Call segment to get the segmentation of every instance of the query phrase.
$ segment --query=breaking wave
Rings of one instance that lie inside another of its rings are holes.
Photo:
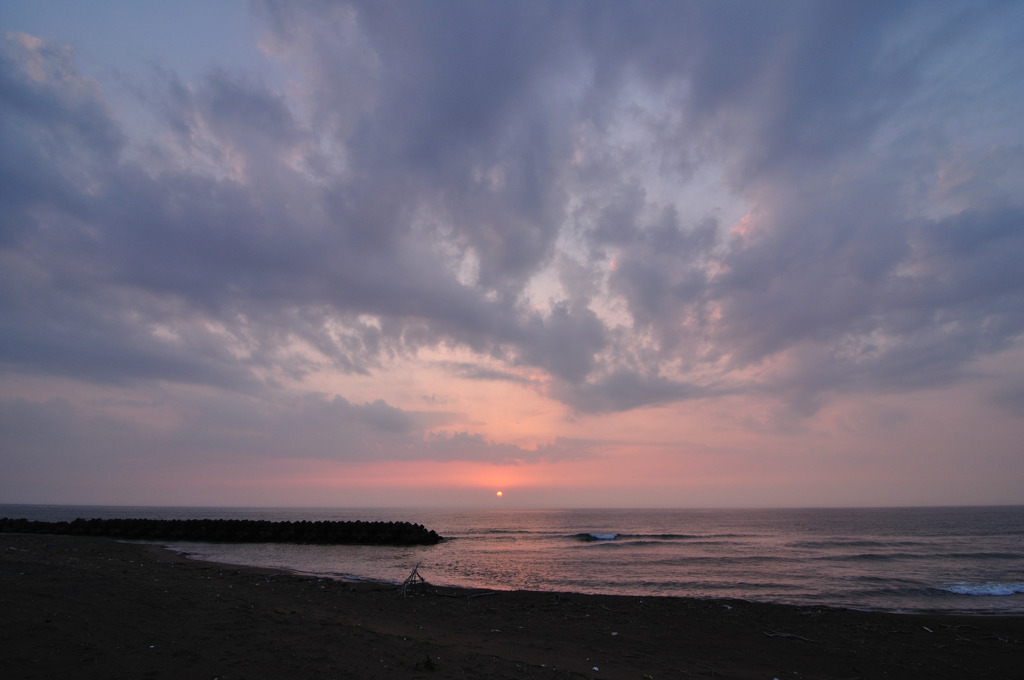
[[[1002,583],[996,582],[980,583],[958,582],[944,586],[939,589],[949,592],[962,595],[987,596],[1007,596],[1020,593],[1024,593],[1024,583]]]
[[[613,541],[618,538],[618,534],[614,533],[581,533],[574,536],[577,540],[588,542],[599,541]]]

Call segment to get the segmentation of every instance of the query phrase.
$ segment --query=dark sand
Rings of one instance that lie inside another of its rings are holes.
[[[427,588],[405,598],[393,587],[347,583],[190,560],[158,547],[95,538],[1,534],[0,543],[0,675],[4,678],[224,678],[490,678],[745,678],[761,680],[807,678],[1024,678],[1024,617],[957,617],[868,613],[843,610],[673,598],[596,596],[527,592],[487,592]]]

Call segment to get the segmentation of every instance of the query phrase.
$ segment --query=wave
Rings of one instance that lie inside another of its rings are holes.
[[[926,547],[931,543],[919,541],[892,541],[865,539],[833,539],[829,540],[812,540],[796,541],[788,543],[788,547],[794,548],[809,549],[850,548],[861,547],[865,548],[920,547]]]
[[[944,560],[1020,560],[1023,556],[1019,553],[989,552],[938,553],[928,552],[879,552],[875,553],[860,553],[820,555],[804,558],[811,562],[847,562],[870,561],[906,561],[919,560],[923,561]]]
[[[1005,583],[993,582],[981,583],[957,582],[940,588],[940,590],[962,595],[985,596],[1006,596],[1020,593],[1024,593],[1024,583]]]
[[[571,535],[573,539],[587,542],[598,541],[628,541],[640,543],[647,542],[659,542],[690,541],[702,540],[712,542],[719,542],[723,539],[749,538],[750,534],[734,534],[730,533],[718,534],[680,534],[670,533],[648,534],[641,533],[637,534],[630,533],[598,532],[587,532]]]

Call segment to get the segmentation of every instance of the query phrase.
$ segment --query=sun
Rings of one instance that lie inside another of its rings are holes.
[[[502,497],[503,496],[503,492],[499,490],[499,491],[496,492],[496,496],[498,497]]]

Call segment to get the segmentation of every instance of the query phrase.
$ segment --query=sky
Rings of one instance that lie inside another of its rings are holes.
[[[151,505],[480,507],[484,508],[878,506],[1024,504],[1024,42],[1024,2],[273,2],[205,2],[5,0],[0,6],[0,502]]]

